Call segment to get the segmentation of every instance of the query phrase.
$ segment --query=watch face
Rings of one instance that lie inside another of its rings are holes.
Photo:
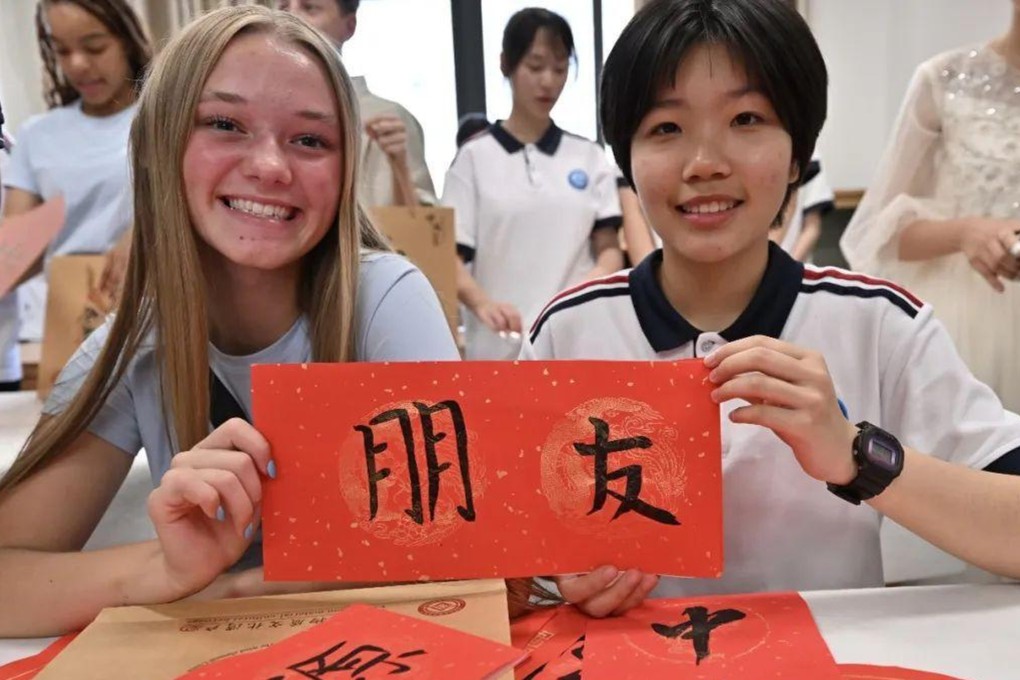
[[[872,437],[869,442],[867,453],[869,461],[888,470],[893,471],[898,469],[900,462],[900,450],[887,445],[878,438]]]

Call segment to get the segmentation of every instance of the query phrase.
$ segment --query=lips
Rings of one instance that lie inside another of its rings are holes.
[[[695,202],[690,202],[680,205],[678,209],[687,214],[714,214],[732,210],[738,206],[743,202],[732,199],[718,200]]]

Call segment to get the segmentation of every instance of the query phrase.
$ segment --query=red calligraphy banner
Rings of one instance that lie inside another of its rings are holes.
[[[650,600],[620,617],[592,621],[587,627],[583,676],[585,680],[606,680],[629,677],[651,680],[682,678],[693,680],[729,680],[733,678],[781,678],[785,680],[840,680],[841,676],[805,602],[797,593],[766,593],[751,595],[693,597],[673,600]]]
[[[253,367],[254,424],[270,442],[279,474],[265,485],[263,516],[265,574],[273,580],[323,580],[386,581],[525,576],[580,572],[605,564],[679,576],[717,577],[723,560],[720,421],[702,361],[676,362],[441,362],[406,364],[317,364]]]
[[[501,674],[525,657],[526,653],[508,646],[449,628],[367,605],[355,604],[317,625],[262,649],[224,658],[202,666],[178,678],[182,680],[296,680],[327,677],[377,678],[399,675],[407,680],[441,678],[452,680],[484,680]]]

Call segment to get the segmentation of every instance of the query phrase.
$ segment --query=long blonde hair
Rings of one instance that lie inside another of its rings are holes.
[[[356,199],[360,136],[353,86],[334,48],[314,30],[288,13],[250,5],[216,10],[195,21],[168,45],[156,59],[142,91],[131,133],[131,154],[134,188],[135,229],[123,295],[103,348],[82,386],[63,412],[38,424],[19,456],[0,483],[1,495],[68,447],[89,426],[143,342],[153,332],[165,421],[171,423],[176,450],[189,450],[209,433],[209,336],[203,274],[195,232],[189,216],[182,175],[183,153],[194,124],[196,107],[205,82],[227,45],[239,35],[262,31],[300,46],[322,62],[335,95],[342,128],[342,179],[336,224],[305,257],[299,288],[299,304],[309,323],[313,360],[329,362],[349,361],[354,354],[356,292],[361,248],[389,250],[384,237],[375,229]]]

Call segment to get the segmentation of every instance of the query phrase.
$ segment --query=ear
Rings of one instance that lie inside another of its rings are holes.
[[[357,25],[357,13],[352,13],[344,18],[345,24],[346,24],[347,40],[350,40],[354,35],[356,31]]]
[[[508,71],[508,64],[507,59],[505,53],[501,52],[500,57],[500,69],[503,76],[509,78],[510,74]]]
[[[793,184],[799,180],[801,174],[799,166],[796,160],[791,160],[788,182],[789,184]]]

